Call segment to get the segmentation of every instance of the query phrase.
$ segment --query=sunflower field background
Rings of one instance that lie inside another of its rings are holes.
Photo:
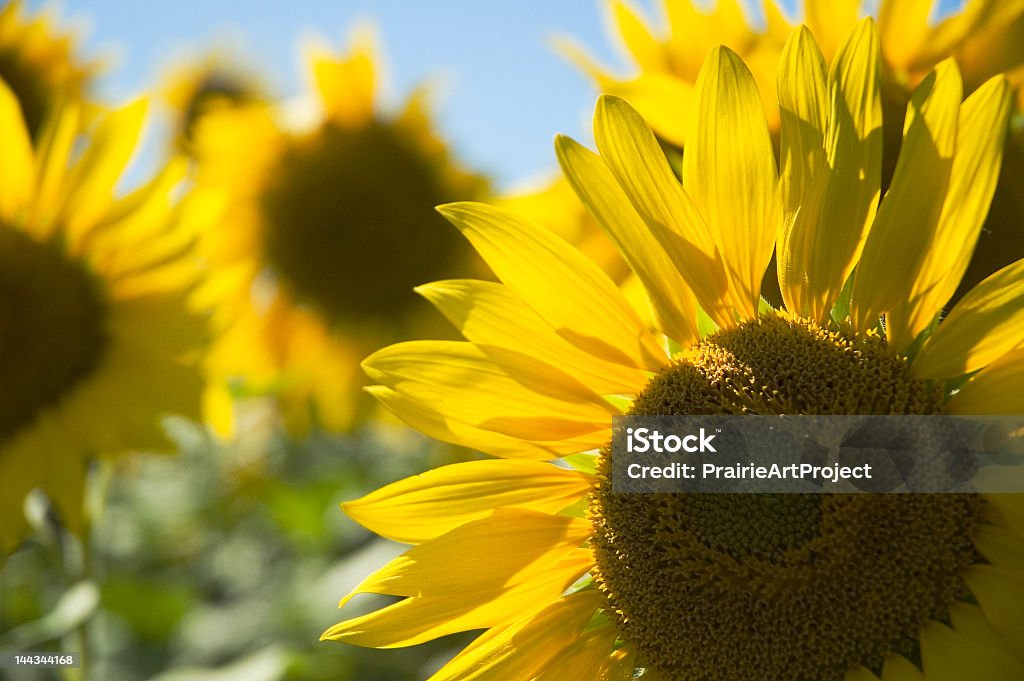
[[[407,549],[400,531],[371,533],[338,506],[420,473],[525,447],[533,460],[601,447],[586,438],[498,435],[444,420],[445,401],[424,390],[418,404],[395,388],[406,376],[386,346],[427,337],[443,344],[514,317],[537,336],[514,339],[542,353],[551,330],[525,317],[497,281],[502,260],[477,232],[516,213],[574,252],[634,315],[649,355],[728,323],[730,301],[685,301],[681,289],[702,290],[694,275],[664,274],[662,298],[651,297],[648,256],[659,248],[651,237],[626,246],[579,202],[588,188],[593,104],[599,93],[597,145],[613,165],[615,134],[647,135],[645,153],[684,177],[699,161],[683,159],[700,73],[710,51],[727,69],[744,62],[764,103],[765,127],[750,157],[768,158],[786,148],[786,121],[775,94],[780,61],[791,39],[812,55],[806,24],[825,63],[859,52],[847,42],[878,30],[881,64],[876,191],[897,187],[905,114],[916,88],[940,72],[945,96],[961,81],[964,97],[988,84],[966,109],[1000,130],[981,147],[1003,161],[972,179],[992,205],[958,185],[983,237],[968,244],[942,287],[952,302],[1024,254],[1024,2],[691,2],[687,0],[527,2],[177,3],[173,9],[137,4],[4,0],[0,12],[0,652],[80,652],[80,669],[0,669],[11,681],[394,681],[429,678],[471,643],[480,628],[425,624],[426,635],[373,620],[400,598],[367,576]],[[634,677],[634,650],[609,623],[593,619],[576,647],[544,668],[480,666],[471,678],[582,681]],[[749,318],[800,297],[819,317],[848,303],[852,251],[832,289],[778,285],[776,259],[731,292]],[[603,395],[631,401],[666,356],[638,371],[580,357],[566,346],[545,360],[592,371]],[[539,510],[583,518],[587,485],[522,468],[522,482],[566,487]],[[345,509],[370,527],[383,495]],[[1021,346],[986,362],[1017,376]],[[585,453],[564,458],[581,480],[595,472]],[[436,205],[478,200],[499,207],[490,212]],[[900,340],[905,348],[927,325],[914,317]],[[775,241],[758,236],[766,264]],[[362,593],[338,615],[339,597]],[[883,681],[917,679],[909,672],[894,672]],[[538,296],[583,296],[567,288]],[[640,678],[673,679],[650,668]],[[609,398],[601,419],[621,405]],[[603,644],[601,663],[585,664]]]
[[[544,185],[554,172],[549,143],[556,104],[517,114],[534,120],[508,134],[510,100],[568,84],[577,101],[560,93],[562,124],[580,128],[593,91],[587,81],[549,47],[554,32],[579,31],[602,40],[600,12],[590,3],[548,12],[545,22],[511,2],[481,12],[455,2],[420,10],[401,3],[301,3],[288,9],[229,2],[162,9],[119,3],[14,2],[0,8],[0,76],[13,98],[5,100],[0,155],[6,168],[16,156],[11,129],[20,117],[30,145],[43,149],[50,117],[77,107],[73,145],[88,145],[109,113],[135,101],[107,130],[123,135],[109,157],[109,184],[85,189],[100,195],[126,196],[154,180],[174,197],[141,207],[156,217],[148,241],[165,232],[171,244],[141,267],[175,256],[188,260],[193,273],[165,281],[191,296],[189,326],[205,327],[187,341],[184,400],[138,411],[154,435],[133,439],[105,414],[130,409],[139,389],[134,378],[117,380],[82,405],[82,419],[101,422],[100,430],[125,434],[106,452],[71,424],[54,426],[66,439],[52,453],[37,441],[18,459],[5,448],[0,525],[0,651],[79,651],[84,670],[0,670],[0,678],[33,679],[423,679],[470,639],[466,637],[392,653],[319,642],[320,634],[336,619],[338,598],[381,561],[400,553],[400,545],[374,536],[343,516],[338,503],[423,469],[472,456],[429,440],[376,412],[361,390],[359,360],[384,342],[443,329],[411,288],[440,275],[477,274],[484,268],[432,208],[442,202],[503,194],[536,204],[533,194],[504,187]],[[300,210],[294,220],[352,222],[360,210],[396,210],[384,241],[358,229],[348,244],[328,244],[322,260],[323,308],[278,291],[269,311],[249,297],[263,282],[237,279],[239,269],[260,270],[261,248],[237,252],[250,237],[263,192],[295,176],[295,186],[281,188],[283,210]],[[514,22],[519,51],[493,51],[467,75],[461,71],[490,42],[479,37],[502,15]],[[3,335],[32,301],[3,277]],[[532,85],[530,73],[508,61],[511,55],[556,67],[555,84]],[[446,25],[465,45],[454,51],[416,29]],[[167,376],[136,367],[147,394],[167,393]],[[4,393],[24,388],[11,368],[30,359],[5,359]],[[19,414],[16,399],[3,399],[5,429]],[[344,176],[357,177],[353,191],[331,203]],[[331,327],[352,308],[356,319],[345,333]],[[71,330],[53,325],[45,333],[73,344]],[[320,196],[329,198],[311,217],[300,212]],[[67,474],[44,472],[58,466],[78,468],[69,484]],[[25,347],[6,340],[0,348],[8,357]],[[496,141],[484,152],[468,141],[473,138]],[[454,108],[455,97],[464,98],[477,113]],[[127,250],[141,253],[145,242],[128,239]],[[24,258],[13,250],[3,269]],[[366,301],[346,309],[345,298]]]

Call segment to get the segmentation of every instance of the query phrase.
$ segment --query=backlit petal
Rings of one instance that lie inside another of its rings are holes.
[[[534,681],[564,681],[575,678],[596,681],[603,681],[607,679],[606,671],[611,653],[611,649],[616,639],[617,631],[614,626],[606,626],[590,630],[581,635],[578,641],[544,667]]]
[[[992,79],[968,98],[961,107],[956,139],[956,148],[947,193],[932,241],[926,248],[923,261],[914,277],[914,285],[907,299],[902,300],[888,317],[888,328],[894,337],[913,338],[929,326],[956,290],[971,258],[998,181],[1010,107],[1010,87],[1002,76]],[[905,329],[897,333],[895,325],[900,323]]]
[[[684,279],[651,231],[634,209],[625,193],[601,158],[570,138],[560,136],[556,140],[556,150],[563,172],[582,202],[590,211],[643,284],[655,313],[660,328],[669,336],[684,346],[697,340],[696,301]]]
[[[576,347],[560,336],[528,305],[506,286],[493,282],[474,280],[450,280],[430,283],[416,288],[417,292],[437,307],[455,326],[465,338],[476,343],[513,349],[528,347],[531,355],[544,362],[561,368],[599,394],[631,393],[641,390],[647,381],[647,372],[600,359]]]
[[[866,18],[842,44],[828,74],[828,92],[823,101],[816,49],[806,36],[798,32],[790,42],[780,79],[792,69],[790,80],[803,79],[804,85],[780,85],[780,91],[795,90],[784,97],[800,117],[797,122],[787,116],[788,128],[798,125],[798,133],[783,129],[784,139],[800,137],[803,160],[802,199],[793,195],[794,186],[789,187],[788,217],[792,224],[783,226],[783,246],[780,250],[780,285],[794,311],[820,321],[827,317],[858,260],[875,213],[880,187],[882,152],[882,116],[879,77],[878,35],[872,20]],[[812,150],[824,117],[823,144],[824,161]],[[813,112],[813,106],[825,106],[825,111]]]
[[[753,77],[741,58],[728,48],[721,46],[711,50],[696,82],[696,103],[683,162],[683,185],[711,229],[719,252],[723,256],[739,314],[743,317],[756,317],[762,278],[772,255],[779,222],[779,201],[776,165],[761,98]]]
[[[729,286],[724,264],[704,219],[673,173],[653,134],[636,111],[622,99],[606,95],[599,98],[595,112],[594,129],[595,140],[602,157],[638,213],[669,256],[705,311],[719,326],[730,326],[735,320],[731,310]]]
[[[787,40],[780,61],[777,83],[780,111],[780,142],[781,162],[780,191],[783,208],[782,222],[777,245],[778,271],[780,288],[788,309],[802,313],[809,311],[815,294],[807,290],[811,283],[810,273],[806,271],[810,256],[807,252],[809,232],[818,224],[814,214],[818,211],[821,198],[813,196],[815,192],[823,194],[828,172],[825,150],[825,138],[828,116],[828,89],[824,59],[809,30],[801,25]],[[805,214],[799,230],[793,231],[800,212]]]
[[[913,374],[921,378],[941,378],[958,376],[983,368],[1021,345],[1024,340],[1024,259],[998,271],[970,290],[953,309],[922,349],[911,367]],[[1012,372],[1014,366],[1007,364],[1006,368]]]
[[[363,366],[371,378],[399,393],[430,405],[463,422],[514,437],[529,439],[563,439],[609,429],[611,415],[618,412],[610,404],[567,374],[528,355],[499,348],[452,341],[412,341],[383,348],[365,360]]]
[[[556,513],[583,497],[591,484],[591,476],[545,463],[509,460],[481,460],[449,465],[387,485],[359,499],[343,503],[343,508],[350,517],[377,534],[399,542],[418,543],[434,538],[465,523],[485,517],[500,508],[523,508],[546,513]]]
[[[499,278],[543,318],[562,338],[595,356],[630,367],[655,369],[663,363],[664,354],[639,317],[605,273],[593,262],[552,232],[530,223],[505,210],[483,204],[460,203],[441,206],[437,210],[462,231]]]
[[[591,590],[571,594],[550,605],[537,615],[488,638],[485,643],[469,648],[438,671],[429,681],[520,681],[530,678],[578,640],[581,631],[603,599],[599,592]]]
[[[471,581],[454,590],[443,594],[409,598],[365,615],[341,622],[325,632],[322,638],[375,648],[390,648],[414,645],[457,632],[490,627],[506,626],[534,613],[560,597],[592,564],[592,559],[581,550],[550,566],[527,581],[506,585],[478,585]]]
[[[949,182],[963,85],[955,61],[949,59],[940,64],[912,94],[904,129],[904,139],[891,185],[881,203],[875,220],[864,246],[854,283],[851,314],[855,325],[862,330],[875,326],[880,316],[891,312],[909,295],[927,249],[935,234]],[[887,332],[888,341],[899,350],[912,341],[904,319],[892,319]]]
[[[591,450],[606,445],[609,438],[608,432],[599,432],[582,436],[551,441],[543,440],[523,440],[468,424],[439,411],[432,405],[379,385],[367,387],[366,390],[406,424],[431,438],[465,447],[498,457],[544,461],[570,454]]]

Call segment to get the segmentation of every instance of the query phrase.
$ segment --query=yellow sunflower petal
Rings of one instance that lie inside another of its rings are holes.
[[[809,260],[802,240],[795,241],[791,230],[798,213],[807,201],[815,182],[825,170],[825,129],[828,117],[828,85],[826,79],[824,57],[807,28],[802,26],[786,42],[779,65],[777,86],[781,127],[780,147],[782,172],[779,177],[783,213],[778,245],[778,267],[779,283],[787,308],[798,312],[809,309],[803,289],[809,282],[805,273],[795,268]]]
[[[929,33],[930,16],[934,0],[900,0],[895,2],[888,0],[882,2],[879,11],[879,28],[887,59],[894,65],[905,68],[915,57]]]
[[[956,52],[965,78],[965,83],[969,89],[996,73],[1008,70],[1004,68],[988,68],[978,71],[972,68],[971,60],[966,58],[964,51],[972,43],[989,43],[989,37],[984,34],[986,24],[993,26],[1004,26],[1011,21],[1008,16],[1000,17],[1000,9],[1006,7],[1004,0],[974,0],[963,4],[961,12],[947,16],[936,24],[929,26],[925,40],[919,46],[916,54],[908,54],[900,44],[885,46],[887,60],[897,71],[901,69],[910,72],[924,72],[950,54]],[[1024,3],[1014,0],[1018,6],[1018,12],[1024,9]],[[991,54],[993,45],[989,44],[985,46],[985,52]],[[883,0],[883,5],[893,1]]]
[[[775,0],[763,3],[765,23],[765,37],[773,39],[775,45],[784,44],[794,30],[794,28],[786,14],[786,11]]]
[[[1024,573],[1019,569],[990,565],[974,565],[964,571],[963,577],[968,587],[977,600],[989,623],[1013,644],[1013,650],[1024,650],[1024,618],[1020,617],[1024,609]],[[1015,678],[1024,678],[1024,660],[1018,660],[1021,673]]]
[[[607,670],[612,648],[618,632],[614,626],[606,626],[590,630],[582,634],[575,643],[545,666],[540,673],[535,677],[534,681],[564,681],[575,678],[597,681],[608,681]]]
[[[553,49],[595,81],[603,92],[609,86],[613,87],[617,80],[606,66],[602,65],[585,49],[576,40],[564,35],[557,35],[552,38]]]
[[[414,289],[439,309],[466,339],[475,343],[503,347],[516,347],[525,338],[531,339],[531,354],[539,360],[561,368],[599,394],[633,393],[641,389],[647,382],[647,372],[603,360],[587,353],[562,338],[531,308],[506,286],[497,283],[477,280],[451,280],[430,283]]]
[[[920,637],[924,674],[928,681],[962,681],[967,678],[976,681],[1005,681],[1009,679],[1024,678],[1024,662],[1010,654],[1004,646],[980,643],[938,622],[930,622],[923,627]]]
[[[1024,537],[1024,494],[1018,493],[994,493],[983,495],[987,502],[994,509],[997,523],[1010,529],[1019,536]],[[1013,469],[1020,469],[1016,465]],[[1015,484],[1021,482],[1017,480]]]
[[[859,257],[875,213],[881,179],[882,117],[879,77],[878,35],[874,23],[866,18],[842,44],[828,74],[828,95],[822,95],[816,49],[806,36],[792,39],[792,76],[789,84],[780,83],[780,92],[797,89],[784,99],[791,100],[800,121],[790,121],[800,132],[782,130],[787,137],[800,137],[804,172],[817,171],[815,175],[802,180],[803,200],[791,194],[789,210],[793,222],[780,251],[780,281],[784,295],[795,304],[793,310],[817,320],[826,318]],[[822,130],[824,162],[810,148],[817,139],[818,130]],[[796,78],[806,83],[802,86],[795,84]],[[814,105],[825,107],[815,113]],[[790,71],[780,71],[780,79]]]
[[[597,677],[598,681],[631,681],[634,677],[636,666],[637,651],[633,645],[624,645],[616,650],[608,656],[606,667],[600,671],[604,675]]]
[[[864,245],[853,288],[852,315],[855,324],[862,330],[875,326],[882,315],[892,312],[909,294],[938,223],[949,181],[956,139],[958,116],[962,93],[962,81],[954,60],[948,59],[940,64],[912,94],[904,129],[904,138],[891,185],[881,203],[873,226]],[[887,328],[887,339],[896,349],[903,349],[912,339],[904,319],[893,319]]]
[[[478,451],[498,457],[545,461],[562,456],[600,447],[607,443],[607,433],[603,432],[555,441],[523,440],[480,428],[457,420],[440,412],[429,404],[398,393],[383,386],[370,386],[365,389],[406,424],[432,438]]]
[[[583,543],[591,530],[589,521],[525,509],[502,508],[483,518],[465,523],[430,541],[414,546],[365,579],[340,602],[342,606],[355,594],[372,593],[411,597],[430,596],[457,593],[462,587],[480,589],[520,583],[540,574]],[[449,559],[454,555],[463,556],[458,562]]]
[[[112,204],[115,184],[132,155],[138,141],[146,113],[147,105],[146,100],[140,99],[110,114],[95,132],[92,143],[86,150],[69,179],[69,195],[62,212],[66,227],[73,239],[80,236],[95,224],[97,220]]]
[[[612,81],[601,88],[602,92],[618,96],[629,102],[639,112],[650,127],[658,132],[659,137],[676,146],[683,146],[685,142],[687,116],[692,107],[694,99],[693,85],[668,74],[656,72],[645,72],[629,80],[623,81]]]
[[[913,278],[914,285],[908,298],[902,299],[887,319],[887,331],[894,338],[913,338],[930,325],[957,288],[971,258],[998,181],[1006,129],[1010,110],[1010,87],[1002,76],[992,79],[969,97],[961,107],[949,186],[932,242],[927,246],[923,261]],[[903,331],[897,331],[896,324],[903,326]]]
[[[1017,414],[1024,413],[1024,348],[1018,348],[1008,353],[973,376],[957,393],[949,403],[949,412],[957,414]]]
[[[556,139],[556,152],[563,172],[582,202],[586,205],[642,283],[653,308],[660,328],[669,336],[684,346],[696,341],[699,337],[696,321],[696,302],[685,281],[667,254],[629,202],[628,198],[600,157],[568,137],[560,136]]]
[[[167,167],[150,182],[113,205],[105,222],[110,226],[99,233],[91,235],[89,247],[95,263],[101,263],[113,276],[120,277],[140,273],[145,270],[158,267],[187,249],[195,237],[189,230],[172,228],[171,216],[175,202],[174,190],[186,176],[187,164],[183,158],[169,160]]]
[[[470,580],[456,590],[437,595],[428,594],[409,598],[376,611],[340,623],[325,631],[321,640],[333,640],[367,647],[391,648],[415,645],[457,632],[510,625],[556,600],[592,566],[592,557],[586,551],[578,550],[526,580],[504,585],[478,584]]]
[[[819,44],[825,53],[826,57],[830,57],[844,39],[857,20],[860,4],[860,0],[806,0],[804,8],[805,15],[804,20]]]
[[[866,668],[862,667],[855,667],[846,673],[844,677],[844,681],[879,681],[878,677]]]
[[[924,677],[919,669],[912,663],[904,657],[894,653],[890,653],[886,658],[883,664],[882,677],[882,681],[925,681]]]
[[[591,483],[590,475],[539,462],[508,460],[483,460],[449,465],[383,487],[359,499],[347,502],[342,505],[348,515],[365,527],[379,535],[404,543],[420,543],[436,537],[465,523],[485,517],[498,508],[522,508],[545,513],[556,513],[585,496]]]
[[[778,226],[779,197],[776,164],[759,91],[752,75],[740,57],[723,45],[713,49],[706,59],[696,83],[696,102],[683,161],[683,185],[708,225],[712,226],[717,247],[724,259],[739,314],[743,317],[756,316],[763,276],[772,255]]]
[[[81,124],[82,111],[80,106],[66,106],[55,112],[47,121],[42,132],[36,157],[37,167],[37,198],[34,208],[32,223],[34,228],[41,226],[54,227],[53,216],[59,211],[59,197],[64,183],[69,162]]]
[[[987,524],[976,527],[973,538],[974,544],[991,565],[1008,567],[1024,565],[1024,539],[1007,528]]]
[[[556,235],[505,210],[483,204],[457,203],[438,207],[439,212],[460,229],[499,278],[543,318],[561,337],[597,357],[631,367],[655,369],[664,363],[664,354],[639,317],[605,273],[595,264]]]
[[[0,165],[0,185],[3,189],[0,193],[0,218],[11,224],[27,206],[35,180],[35,165],[31,139],[23,121],[21,109],[16,96],[0,77],[0,147],[3,151],[3,161]]]
[[[660,70],[645,70],[629,78],[618,78],[608,69],[595,61],[589,54],[570,39],[560,37],[555,40],[555,49],[595,81],[598,91],[626,99],[639,112],[650,127],[655,130],[660,138],[678,147],[685,146],[687,116],[692,106],[694,93],[692,80],[680,79],[675,73]],[[665,57],[675,62],[676,50],[670,49]],[[700,58],[707,52],[704,48]]]
[[[340,59],[326,52],[312,54],[309,59],[314,82],[328,117],[344,125],[357,125],[373,117],[376,85],[374,65],[377,61],[374,31],[366,25],[354,30],[351,50],[347,57]]]
[[[963,297],[924,346],[911,367],[912,372],[919,378],[943,378],[957,376],[975,371],[992,363],[1024,342],[1024,259],[1000,270],[983,281]]]
[[[535,616],[510,627],[491,637],[484,643],[460,654],[431,677],[429,681],[519,681],[528,679],[577,641],[581,631],[603,599],[597,591],[589,590],[569,595],[549,606]]]
[[[742,3],[737,0],[718,0],[714,3],[676,2],[666,0],[663,4],[670,29],[668,38],[674,73],[691,82],[695,80],[708,52],[718,44],[733,45],[746,45],[752,43],[757,37],[747,21]]]
[[[605,95],[599,98],[595,112],[594,136],[602,157],[638,213],[669,256],[705,311],[719,326],[729,326],[735,321],[728,302],[729,286],[724,265],[706,224],[699,211],[674,175],[654,136],[637,111],[622,99]]]
[[[1024,661],[1024,650],[1019,645],[1013,645],[1012,640],[1005,638],[992,624],[986,617],[982,609],[976,606],[961,602],[953,605],[950,609],[950,621],[954,630],[972,640],[982,645],[997,643],[1005,644],[1008,652],[1012,652]]]
[[[608,430],[610,415],[617,412],[611,405],[567,374],[526,354],[494,347],[454,341],[411,341],[386,347],[365,360],[363,366],[370,377],[395,391],[428,404],[437,404],[444,413],[466,423],[514,437],[557,440]]]
[[[664,51],[659,41],[652,36],[645,23],[635,9],[622,0],[610,0],[609,8],[612,19],[625,47],[642,70],[660,69],[665,66]]]

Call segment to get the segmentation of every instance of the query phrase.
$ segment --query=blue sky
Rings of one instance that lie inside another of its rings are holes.
[[[281,96],[297,95],[304,82],[299,46],[304,39],[314,35],[340,48],[354,20],[372,20],[377,26],[387,60],[392,94],[398,96],[425,80],[439,84],[438,121],[464,161],[493,175],[503,187],[515,186],[554,170],[552,140],[556,131],[589,141],[589,120],[595,94],[588,80],[552,50],[550,39],[556,35],[571,35],[607,64],[623,63],[605,28],[603,4],[598,0],[299,0],[286,1],[236,0],[137,2],[125,0],[63,0],[60,14],[73,24],[85,26],[85,53],[113,56],[100,92],[113,99],[123,99],[150,88],[178,57],[225,44],[244,57]],[[652,0],[635,3],[650,11]],[[35,8],[44,3],[37,0],[28,3]]]
[[[550,38],[558,33],[576,36],[598,55],[615,64],[618,55],[607,40],[597,0],[445,0],[431,3],[414,0],[354,0],[270,2],[235,0],[155,2],[63,0],[61,17],[85,27],[85,53],[112,56],[100,93],[112,99],[123,99],[146,90],[178,57],[224,43],[245,57],[278,94],[294,95],[302,90],[304,71],[300,58],[300,44],[312,35],[340,48],[354,20],[373,20],[385,53],[393,100],[425,80],[437,85],[437,119],[459,154],[468,164],[487,171],[506,188],[554,169],[552,138],[557,131],[589,139],[588,120],[595,95],[588,81],[550,47]]]

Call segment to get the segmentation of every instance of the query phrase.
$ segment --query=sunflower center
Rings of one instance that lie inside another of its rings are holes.
[[[287,152],[264,197],[266,255],[274,269],[300,299],[334,322],[393,319],[418,301],[412,287],[451,273],[459,254],[468,252],[460,237],[434,210],[434,206],[454,199],[455,188],[444,178],[444,159],[432,153],[408,131],[385,123],[373,122],[356,129],[327,125],[316,134],[298,142]]]
[[[107,343],[105,328],[106,307],[95,277],[78,264],[65,258],[55,245],[37,242],[21,232],[0,226],[0,374],[3,378],[3,389],[0,393],[0,443],[7,441],[45,409],[54,406],[73,388],[96,369],[102,359]]]
[[[650,665],[672,680],[741,681],[783,678],[798,681],[839,681],[856,664],[878,669],[886,653],[894,650],[916,659],[916,632],[928,618],[946,619],[950,605],[967,594],[960,572],[977,558],[971,538],[980,510],[981,499],[973,495],[663,494],[614,494],[610,482],[609,449],[591,498],[597,580],[624,637],[635,643]],[[662,371],[634,401],[633,415],[741,414],[933,414],[941,411],[942,390],[907,376],[905,360],[889,351],[882,339],[874,336],[846,337],[795,317],[772,316],[706,337],[675,364]]]

